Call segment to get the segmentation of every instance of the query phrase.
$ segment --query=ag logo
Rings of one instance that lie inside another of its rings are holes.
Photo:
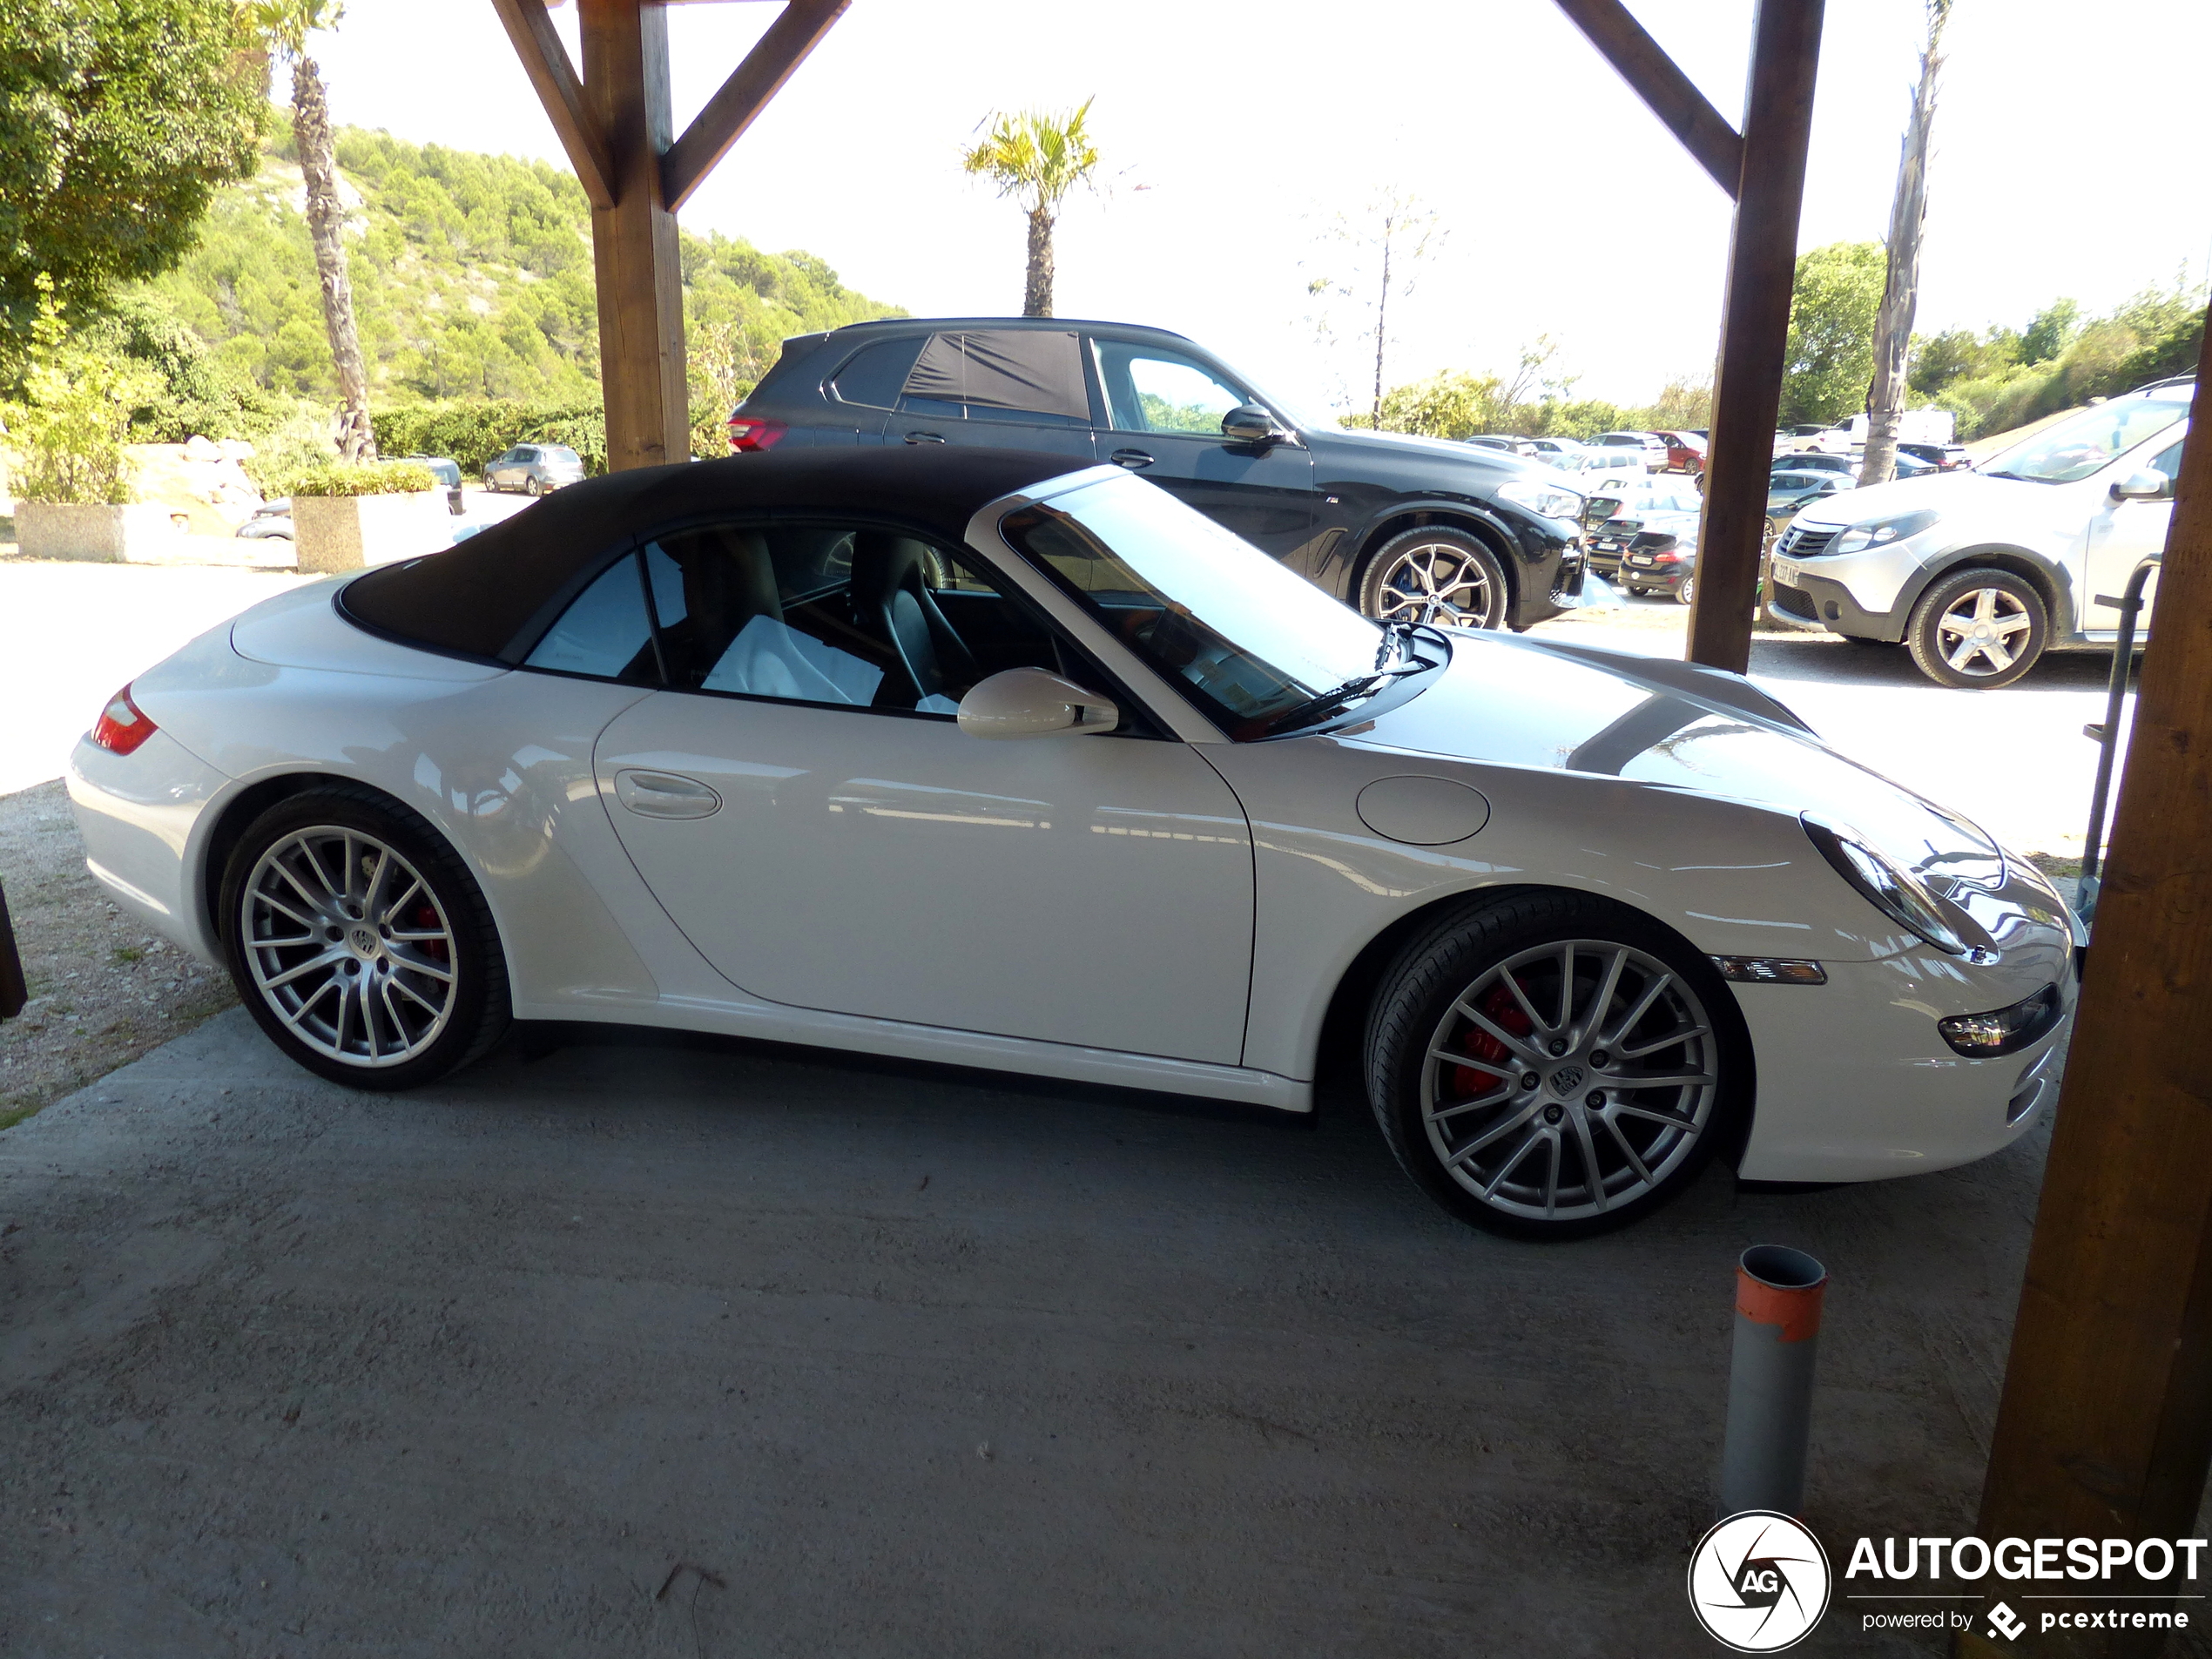
[[[1811,1632],[1824,1612],[1831,1593],[1831,1570],[1824,1550],[1811,1533],[1789,1516],[1750,1510],[1723,1521],[1708,1532],[1694,1551],[1689,1571],[1688,1595],[1694,1614],[1709,1634],[1730,1649],[1746,1653],[1772,1653],[1791,1647]]]

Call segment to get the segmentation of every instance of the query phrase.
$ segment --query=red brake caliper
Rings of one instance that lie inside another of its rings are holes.
[[[1516,1037],[1527,1036],[1533,1029],[1533,1023],[1505,986],[1494,986],[1480,1004],[1480,1010],[1492,1022]],[[1480,1028],[1470,1025],[1460,1038],[1460,1046],[1470,1054],[1485,1062],[1501,1066],[1511,1064],[1514,1057],[1506,1045]],[[1493,1074],[1463,1067],[1453,1069],[1452,1084],[1463,1098],[1473,1098],[1498,1091],[1506,1081]]]
[[[417,930],[428,932],[435,930],[438,926],[437,912],[426,900],[418,906],[411,918]],[[427,955],[442,964],[448,963],[448,948],[446,940],[438,939],[424,941],[420,947]]]

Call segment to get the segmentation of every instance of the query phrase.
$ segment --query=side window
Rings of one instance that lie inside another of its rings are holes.
[[[899,408],[907,413],[1028,424],[1089,426],[1091,414],[1078,338],[1073,332],[1039,330],[978,330],[931,335],[907,377]]]
[[[583,591],[536,646],[525,662],[525,667],[638,685],[659,685],[661,677],[635,555],[625,555]]]
[[[663,534],[643,549],[646,583],[669,683],[673,689],[950,718],[974,682],[1007,666],[1057,666],[1061,657],[1049,633],[983,572],[947,550],[893,530],[847,525],[758,525],[732,522]]]
[[[915,335],[870,344],[849,359],[835,374],[830,387],[836,397],[846,403],[880,408],[894,408],[927,338]]]
[[[1097,341],[1097,361],[1114,428],[1120,431],[1188,434],[1219,437],[1223,416],[1249,401],[1245,395],[1196,362],[1175,354],[1125,342]]]

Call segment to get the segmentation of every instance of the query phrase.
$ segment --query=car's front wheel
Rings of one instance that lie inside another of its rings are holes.
[[[1504,570],[1494,552],[1470,533],[1446,528],[1421,528],[1400,533],[1383,544],[1369,559],[1359,589],[1359,609],[1374,620],[1428,623],[1449,627],[1496,629],[1505,622],[1508,598]]]
[[[1725,988],[1710,963],[1638,914],[1605,900],[1567,893],[1521,893],[1464,911],[1412,941],[1384,978],[1371,1010],[1366,1047],[1370,1099],[1391,1149],[1413,1179],[1447,1210],[1482,1228],[1521,1238],[1566,1238],[1602,1231],[1635,1220],[1680,1192],[1734,1130],[1748,1082],[1748,1050]]]
[[[397,1090],[432,1081],[488,1051],[509,1027],[511,1003],[503,954],[482,893],[457,855],[426,821],[372,792],[341,786],[294,796],[273,806],[249,826],[227,860],[219,903],[226,954],[236,988],[253,1017],[279,1048],[310,1071],[358,1087]]]
[[[2028,672],[2045,650],[2048,637],[2048,614],[2042,597],[2032,583],[2008,570],[1973,569],[1953,573],[1932,585],[1916,605],[1905,634],[1915,664],[1924,675],[1939,685],[1954,688],[1993,689],[2014,683]]]

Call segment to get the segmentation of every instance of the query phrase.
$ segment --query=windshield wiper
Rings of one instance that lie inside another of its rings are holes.
[[[1418,625],[1407,623],[1385,624],[1387,632],[1378,654],[1376,669],[1283,711],[1248,731],[1247,738],[1267,736],[1319,719],[1396,680],[1427,671],[1436,665],[1408,651],[1408,660],[1389,668],[1382,667],[1394,642],[1411,638]]]
[[[2026,475],[2005,469],[1983,469],[1981,475],[2021,482],[2030,482],[2040,484],[2051,484],[2059,481],[2033,475]]]

